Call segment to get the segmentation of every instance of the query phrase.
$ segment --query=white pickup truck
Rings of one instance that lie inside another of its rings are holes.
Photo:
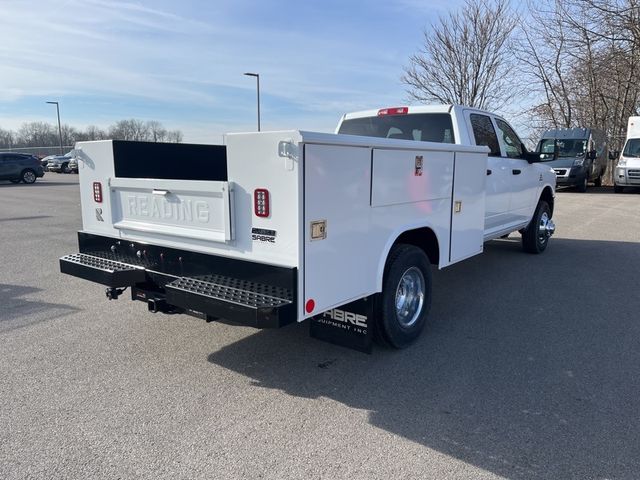
[[[525,252],[542,253],[555,229],[552,219],[556,176],[535,154],[527,152],[508,122],[493,114],[459,106],[389,108],[345,115],[334,134],[293,131],[229,134],[224,146],[105,141],[77,143],[76,149],[79,165],[83,228],[79,235],[79,253],[60,258],[60,271],[106,285],[108,299],[116,298],[130,286],[132,299],[144,301],[152,312],[187,313],[209,319],[222,318],[262,329],[310,319],[312,336],[368,352],[373,338],[398,349],[406,346],[418,337],[426,323],[431,301],[431,264],[443,268],[482,252],[484,242],[520,230]]]

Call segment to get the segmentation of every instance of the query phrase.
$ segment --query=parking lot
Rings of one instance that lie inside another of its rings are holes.
[[[485,245],[485,254],[434,273],[434,300],[429,327],[415,345],[404,351],[375,350],[370,356],[309,339],[307,324],[262,331],[192,318],[148,313],[144,304],[127,300],[108,301],[101,286],[59,273],[58,257],[77,251],[76,232],[81,226],[77,175],[48,174],[33,185],[0,184],[0,478],[272,478],[282,478],[637,479],[640,475],[640,193],[614,194],[612,188],[590,188],[587,194],[558,191],[555,217],[557,232],[543,256],[522,254],[519,235]]]

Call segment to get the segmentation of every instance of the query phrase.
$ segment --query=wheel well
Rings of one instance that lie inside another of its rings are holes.
[[[417,229],[406,231],[399,236],[393,244],[410,244],[422,249],[427,255],[431,263],[432,264],[439,265],[439,246],[437,238],[433,230],[427,227],[423,227]]]
[[[553,193],[551,189],[552,188],[548,186],[543,189],[540,199],[546,201],[549,205],[551,212],[551,216],[553,216],[554,206],[554,198]]]

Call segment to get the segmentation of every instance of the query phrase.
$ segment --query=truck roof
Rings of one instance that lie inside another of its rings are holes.
[[[356,118],[373,117],[380,115],[382,112],[392,110],[407,109],[401,113],[404,114],[429,113],[449,113],[453,110],[463,109],[475,111],[496,116],[496,115],[490,112],[476,108],[453,104],[444,104],[440,105],[422,105],[393,107],[384,107],[379,109],[375,109],[353,112],[345,114],[342,118],[342,120],[352,119]]]

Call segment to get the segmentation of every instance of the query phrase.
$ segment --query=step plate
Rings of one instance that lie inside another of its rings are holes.
[[[98,283],[111,287],[122,287],[131,286],[137,283],[145,281],[146,277],[145,268],[137,265],[133,265],[88,254],[79,253],[77,254],[71,254],[60,258],[60,268],[61,272]]]
[[[217,275],[207,275],[195,277],[181,277],[165,285],[166,299],[168,303],[182,308],[199,311],[215,317],[223,318],[259,328],[278,328],[295,320],[295,313],[292,293],[287,289],[269,285]]]

